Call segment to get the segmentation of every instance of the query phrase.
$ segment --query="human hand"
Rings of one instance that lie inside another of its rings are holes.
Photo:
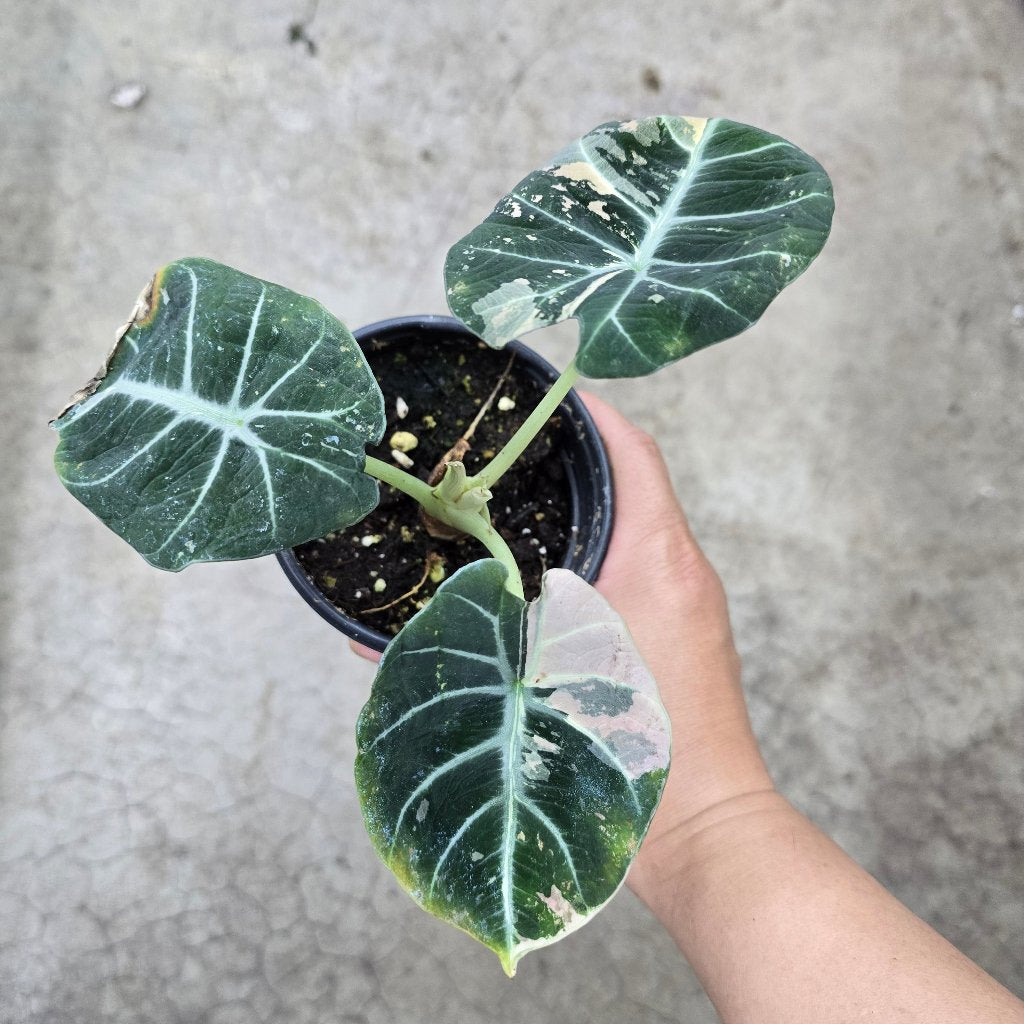
[[[732,636],[725,593],[718,576],[697,544],[672,487],[667,468],[655,441],[596,396],[582,395],[604,441],[611,462],[615,491],[615,521],[612,540],[595,586],[624,619],[639,650],[655,676],[673,727],[673,761],[661,804],[629,877],[630,886],[649,904],[661,899],[661,884],[681,858],[688,831],[752,794],[772,794],[772,785],[751,732],[740,681],[740,664]]]
[[[749,725],[724,591],[718,576],[694,540],[655,441],[598,398],[583,395],[608,450],[616,492],[616,516],[611,544],[595,585],[625,621],[655,677],[673,728],[673,760],[661,803],[628,877],[630,886],[664,923],[706,988],[722,1020],[822,1024],[859,1019],[1024,1024],[1024,1005],[912,914],[774,791]],[[353,644],[357,652],[376,659],[376,654]]]
[[[616,517],[611,544],[596,585],[624,619],[656,679],[673,727],[673,762],[660,805],[628,877],[629,885],[663,922],[699,976],[724,1023],[747,1021],[830,1024],[857,1019],[968,1022],[981,1020],[1024,1024],[1024,1006],[906,909],[774,790],[750,729],[722,584],[691,534],[656,443],[597,397],[584,396],[609,453],[616,492]]]

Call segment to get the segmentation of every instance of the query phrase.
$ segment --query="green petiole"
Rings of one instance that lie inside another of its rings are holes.
[[[394,487],[416,500],[431,516],[476,539],[487,548],[488,552],[508,570],[506,586],[510,593],[522,599],[524,595],[521,575],[512,553],[507,544],[491,524],[485,507],[472,510],[459,509],[451,502],[440,498],[428,484],[407,472],[371,456],[366,456],[364,472]]]
[[[491,524],[486,505],[490,489],[507,471],[535,438],[580,376],[573,359],[521,426],[491,461],[475,476],[466,478],[461,463],[451,463],[442,482],[435,488],[405,471],[371,456],[366,457],[364,472],[394,487],[416,500],[431,516],[476,539],[486,547],[490,554],[508,568],[507,589],[520,598],[524,597],[522,578],[511,551],[504,540]],[[483,492],[483,504],[463,502],[469,491]]]
[[[479,487],[491,489],[494,485],[514,463],[534,439],[571,389],[580,375],[573,359],[560,375],[547,393],[508,442],[482,470],[467,481],[467,487]]]

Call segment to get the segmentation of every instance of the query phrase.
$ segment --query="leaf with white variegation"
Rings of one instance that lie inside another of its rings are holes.
[[[192,562],[255,557],[298,544],[359,521],[378,503],[377,483],[362,472],[366,444],[378,442],[385,425],[382,395],[361,352],[348,330],[317,301],[205,259],[184,259],[165,266],[147,287],[103,368],[53,422],[61,437],[54,457],[58,472],[68,490],[156,567],[177,571]]]
[[[427,607],[409,622],[386,649],[370,697],[358,720],[356,780],[368,832],[381,857],[420,905],[478,939],[496,953],[510,976],[524,953],[560,939],[590,919],[618,890],[647,830],[666,778],[670,748],[669,724],[650,673],[634,647],[623,622],[592,587],[567,570],[555,569],[545,573],[540,598],[529,604],[505,590],[506,570],[496,560],[483,560],[460,570],[441,586]]]
[[[827,240],[833,212],[831,180],[819,164],[792,143],[759,129],[727,120],[662,116],[602,125],[573,143],[547,166],[527,176],[499,202],[492,215],[449,250],[445,271],[450,309],[495,348],[526,332],[573,317],[581,325],[577,369],[591,377],[641,376],[752,326],[779,292],[807,268]]]

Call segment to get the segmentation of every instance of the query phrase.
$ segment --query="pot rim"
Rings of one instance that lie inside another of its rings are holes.
[[[578,476],[565,449],[561,453],[566,466],[570,491],[572,527],[574,531],[563,568],[569,568],[590,583],[596,579],[608,550],[614,521],[614,496],[611,470],[603,440],[586,405],[574,387],[557,407],[567,415],[574,428],[578,450],[586,450],[598,478],[594,483],[598,494],[599,515],[589,517],[585,524]],[[339,610],[315,585],[302,567],[292,547],[275,553],[285,575],[309,606],[328,622],[351,639],[382,653],[392,637]],[[373,322],[354,331],[353,336],[357,342],[414,329],[439,329],[473,342],[482,340],[461,321],[451,316],[427,314],[395,317]],[[533,371],[553,382],[558,376],[558,370],[543,357],[517,339],[506,346]],[[593,526],[596,519],[596,530],[587,536],[589,553],[578,570],[570,564],[580,549],[579,538],[585,526]]]

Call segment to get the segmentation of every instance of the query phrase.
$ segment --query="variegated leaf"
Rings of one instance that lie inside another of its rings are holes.
[[[571,145],[544,168],[527,176],[499,202],[491,216],[450,249],[445,268],[451,311],[496,348],[523,333],[573,317],[580,322],[578,369],[591,377],[640,376],[751,327],[778,293],[805,270],[827,241],[833,210],[831,181],[818,162],[781,137],[729,120],[661,116],[600,126]]]
[[[314,300],[207,260],[187,258],[165,266],[148,286],[102,370],[53,422],[61,437],[54,460],[67,489],[157,567],[176,571],[195,561],[250,558],[297,544],[359,521],[378,502],[376,481],[362,473],[366,444],[378,441],[384,429],[383,398],[361,351],[346,328]]]
[[[469,933],[494,951],[510,976],[524,953],[560,939],[590,919],[616,892],[645,834],[661,793],[669,762],[670,728],[653,679],[637,652],[621,619],[594,589],[567,570],[547,571],[539,598],[529,605],[505,590],[506,570],[496,560],[483,560],[456,572],[388,647],[358,724],[357,784],[368,831],[381,857],[422,907]]]

